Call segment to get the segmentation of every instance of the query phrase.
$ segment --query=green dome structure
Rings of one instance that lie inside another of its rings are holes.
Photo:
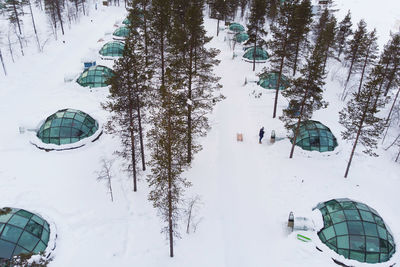
[[[322,214],[323,218],[324,226],[318,233],[320,240],[332,250],[348,259],[356,260],[360,262],[375,263],[379,263],[388,261],[395,251],[395,245],[393,237],[390,231],[376,210],[373,209],[365,204],[345,198],[341,199],[333,199],[329,201],[318,204],[316,208],[318,208]]]
[[[260,75],[260,78],[257,84],[266,89],[276,89],[279,75],[279,73],[275,72],[267,72],[269,73],[264,73]],[[280,83],[279,90],[283,90],[289,87],[289,82],[288,78],[284,75],[282,73]]]
[[[95,65],[85,70],[80,76],[77,80],[77,83],[84,87],[103,87],[108,86],[107,81],[109,78],[113,76],[113,71],[109,68],[105,66],[99,65]]]
[[[336,139],[328,127],[317,121],[308,120],[301,123],[300,126],[299,133],[296,139],[296,145],[301,147],[302,149],[310,151],[318,151],[320,152],[333,151],[338,144]],[[296,129],[294,127],[293,131]]]
[[[113,34],[115,40],[116,39],[124,39],[128,37],[130,32],[130,29],[128,27],[124,26],[122,26],[115,30]]]
[[[245,30],[244,26],[240,25],[242,24],[237,23],[233,22],[235,23],[231,23],[229,26],[229,30],[234,33],[238,33],[246,31]]]
[[[241,32],[243,33],[237,33],[234,37],[235,41],[241,43],[248,40],[249,39],[249,35],[247,33]]]
[[[243,56],[244,60],[249,62],[253,62],[254,55],[255,57],[256,62],[265,62],[269,57],[267,52],[258,46],[256,49],[254,54],[254,47],[251,47],[246,50]]]
[[[49,241],[50,231],[49,224],[40,216],[22,209],[10,208],[2,208],[0,211],[0,265],[15,256],[22,254],[27,254],[29,253],[38,254],[45,251]]]
[[[127,26],[131,25],[131,21],[127,18],[125,18],[122,23],[125,25],[127,25]]]
[[[81,111],[73,109],[64,109],[58,111],[47,118],[38,131],[37,136],[43,143],[48,144],[62,145],[75,143],[85,138],[87,138],[95,134],[99,129],[99,125],[97,121],[87,114]]]
[[[99,52],[101,56],[106,57],[122,57],[125,45],[123,42],[117,41],[111,41],[107,43],[100,49],[100,51]]]

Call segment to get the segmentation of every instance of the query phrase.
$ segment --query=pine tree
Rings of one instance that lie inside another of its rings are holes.
[[[4,5],[5,10],[8,15],[8,18],[11,24],[15,25],[16,24],[18,28],[20,36],[22,34],[21,26],[22,22],[21,17],[23,14],[23,7],[27,4],[26,0],[5,0]]]
[[[215,0],[214,4],[213,5],[214,10],[217,12],[217,37],[219,34],[219,29],[220,19],[225,20],[228,12],[228,9],[227,4],[225,0]]]
[[[206,32],[203,25],[203,15],[202,13],[204,2],[203,0],[185,0],[185,10],[183,20],[175,19],[174,27],[170,36],[170,41],[171,47],[170,52],[171,64],[180,68],[185,86],[185,91],[182,97],[187,104],[187,162],[190,163],[194,154],[202,147],[196,143],[196,136],[203,136],[209,128],[207,116],[203,116],[210,112],[215,104],[222,99],[221,95],[217,96],[216,93],[221,86],[217,83],[219,78],[215,77],[212,70],[220,62],[215,59],[219,51],[215,49],[208,49],[205,47],[211,38],[205,36]]]
[[[365,74],[366,71],[372,66],[376,63],[378,49],[376,31],[376,29],[375,29],[367,35],[365,43],[364,42],[365,47],[366,48],[362,49],[364,53],[363,58],[363,65],[362,67],[360,81],[357,93],[357,98],[360,94]]]
[[[324,55],[323,72],[325,72],[326,64],[329,57],[333,57],[333,51],[331,50],[334,46],[335,44],[335,40],[334,40],[336,32],[336,19],[333,15],[331,16],[330,16],[327,23],[326,24],[326,28],[321,33],[319,42],[321,42],[323,51],[324,51]]]
[[[345,130],[341,133],[344,140],[350,140],[353,142],[353,146],[347,166],[344,177],[347,178],[348,174],[356,148],[359,142],[366,148],[363,152],[371,156],[379,156],[372,150],[377,147],[377,141],[383,130],[383,120],[377,116],[379,109],[384,106],[384,102],[379,92],[379,85],[383,78],[383,71],[382,66],[379,65],[374,68],[369,76],[368,81],[363,87],[358,98],[354,92],[352,99],[348,102],[346,107],[340,112],[340,117],[339,122],[344,126]],[[374,103],[374,99],[378,98],[378,102]]]
[[[157,70],[156,76],[160,79],[161,83],[160,90],[165,89],[165,80],[166,58],[166,52],[168,45],[167,41],[168,35],[170,31],[171,19],[171,12],[172,0],[152,0],[152,2],[149,17],[151,19],[149,23],[149,37],[150,37],[148,41],[151,48],[149,55],[153,56],[154,65],[154,69]]]
[[[255,71],[255,67],[256,55],[257,47],[261,47],[265,42],[262,38],[263,36],[268,35],[264,28],[266,11],[267,8],[265,0],[253,0],[250,11],[249,22],[247,25],[249,38],[245,44],[252,44],[254,48],[253,53],[253,71]]]
[[[307,43],[307,36],[311,28],[310,28],[312,21],[312,9],[310,0],[303,0],[295,6],[294,13],[294,17],[292,21],[293,25],[291,26],[292,30],[290,34],[290,38],[292,41],[295,48],[294,53],[290,58],[289,56],[290,63],[293,67],[293,76],[295,75],[298,67],[298,61],[303,51],[301,48],[307,46],[302,44]]]
[[[362,20],[358,23],[358,27],[354,34],[353,38],[348,43],[348,49],[345,50],[345,59],[350,64],[348,73],[345,84],[345,90],[352,74],[354,74],[356,70],[360,69],[360,66],[362,66],[362,61],[365,48],[366,34],[367,36],[366,24],[364,20]]]
[[[279,11],[279,7],[281,3],[281,0],[268,0],[267,3],[267,16],[269,20],[273,23],[278,15]]]
[[[62,14],[64,6],[64,2],[61,0],[44,0],[45,9],[50,18],[53,23],[55,33],[57,30],[57,23],[59,23],[62,31],[63,36],[64,34],[63,19]]]
[[[146,63],[142,36],[132,28],[129,37],[126,39],[123,57],[117,60],[114,67],[115,75],[108,80],[111,86],[109,100],[102,107],[111,112],[112,115],[107,125],[107,129],[110,133],[120,136],[122,145],[122,151],[118,151],[117,154],[127,161],[126,171],[132,175],[133,183],[133,190],[137,192],[137,164],[139,152],[138,141],[141,142],[141,147],[143,147],[142,138],[138,138],[142,131],[141,126],[141,121],[143,117],[141,110],[144,106],[146,93],[149,89],[152,76],[152,72]],[[144,151],[141,150],[143,168],[144,170]]]
[[[384,57],[386,61],[384,81],[381,83],[385,85],[385,96],[386,96],[395,83],[396,79],[398,79],[400,75],[400,33],[395,33],[397,34],[392,34],[392,38],[389,42],[389,44],[385,46],[384,53]]]
[[[272,67],[278,70],[278,76],[275,95],[273,114],[273,118],[276,118],[276,113],[279,93],[279,89],[284,68],[288,64],[284,61],[293,54],[293,50],[290,48],[293,48],[292,41],[290,38],[290,34],[292,30],[292,21],[295,8],[295,4],[294,0],[287,0],[280,6],[279,11],[279,15],[275,24],[271,25],[272,39],[269,43],[269,46],[272,52],[270,59]]]
[[[327,103],[322,98],[325,74],[322,67],[324,62],[324,50],[321,43],[317,43],[314,47],[310,58],[307,59],[307,63],[301,71],[302,76],[293,81],[293,86],[283,91],[282,95],[288,99],[290,103],[295,103],[295,105],[299,107],[299,111],[289,108],[284,110],[283,115],[279,118],[285,123],[285,127],[289,130],[293,130],[294,134],[292,140],[292,146],[290,154],[290,158],[292,159],[301,122],[310,119],[314,111],[327,106]]]
[[[180,204],[181,206],[184,190],[190,183],[181,175],[187,166],[185,136],[186,138],[186,123],[182,112],[184,108],[180,100],[182,85],[180,79],[176,79],[176,73],[170,67],[166,68],[164,88],[161,90],[162,94],[157,96],[154,100],[157,104],[157,108],[154,108],[151,113],[151,120],[153,128],[148,131],[149,145],[151,152],[151,159],[149,163],[151,167],[151,173],[147,178],[151,191],[149,195],[149,199],[158,211],[166,225],[161,231],[166,234],[169,243],[170,253],[170,257],[174,257],[174,238],[180,236],[177,227],[180,216]]]
[[[326,27],[329,21],[331,16],[330,11],[326,8],[325,8],[319,17],[318,21],[315,22],[312,27],[313,41],[316,43],[320,37],[322,33],[326,30]]]
[[[350,9],[344,19],[340,22],[338,26],[338,30],[336,35],[336,39],[338,56],[339,58],[342,53],[347,47],[346,47],[348,40],[348,39],[353,33],[351,27],[352,27],[351,14]]]

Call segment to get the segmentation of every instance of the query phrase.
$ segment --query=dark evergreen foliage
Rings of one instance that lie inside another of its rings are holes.
[[[379,65],[373,69],[368,78],[368,82],[363,87],[358,97],[356,93],[353,94],[353,98],[349,101],[344,109],[340,113],[339,122],[343,125],[345,129],[342,133],[343,139],[352,141],[353,146],[344,176],[346,178],[348,174],[356,148],[359,142],[365,149],[363,152],[371,156],[379,156],[373,151],[377,146],[377,141],[383,130],[383,120],[377,116],[378,110],[384,106],[385,102],[379,91],[379,86],[383,78],[383,67]]]
[[[348,38],[353,34],[353,32],[351,28],[352,27],[351,14],[350,9],[344,19],[340,22],[338,26],[338,30],[336,35],[336,39],[338,56],[339,58],[342,53],[347,47]]]
[[[294,135],[292,139],[292,146],[290,154],[291,159],[293,155],[297,137],[298,136],[301,122],[310,119],[314,111],[327,106],[327,103],[322,98],[325,75],[323,68],[325,54],[322,44],[318,42],[313,48],[311,55],[303,69],[301,69],[301,76],[293,81],[293,86],[283,91],[282,95],[288,99],[290,103],[300,108],[299,110],[291,108],[283,109],[283,115],[279,118],[285,123],[285,127],[289,130],[294,129]]]

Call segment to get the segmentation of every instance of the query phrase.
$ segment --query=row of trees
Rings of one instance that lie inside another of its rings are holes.
[[[323,88],[325,84],[327,61],[331,58],[342,62],[347,71],[343,84],[342,101],[351,96],[346,106],[340,113],[340,123],[346,128],[342,134],[343,139],[353,141],[353,146],[345,173],[347,177],[354,153],[359,142],[366,148],[364,152],[372,156],[378,155],[373,151],[382,135],[384,128],[389,129],[393,116],[398,119],[398,105],[399,88],[394,98],[388,115],[383,119],[380,111],[388,100],[388,95],[391,89],[399,86],[400,74],[399,67],[400,61],[399,42],[400,34],[393,34],[391,39],[380,56],[377,41],[377,34],[375,29],[369,32],[364,20],[359,21],[357,27],[353,33],[350,10],[339,24],[331,8],[332,2],[315,17],[312,13],[312,8],[310,0],[287,0],[283,2],[255,0],[251,3],[248,27],[249,40],[246,45],[263,46],[268,47],[271,52],[271,70],[278,74],[273,112],[273,118],[276,118],[279,90],[283,75],[291,77],[292,85],[281,94],[289,100],[290,106],[283,110],[283,114],[280,118],[284,123],[287,129],[294,132],[290,157],[292,158],[301,122],[311,118],[315,110],[326,107],[328,103],[323,100]],[[272,36],[269,41],[265,41],[266,31],[265,21],[269,18],[269,27]],[[392,145],[400,143],[400,134],[399,134]],[[255,68],[253,63],[253,72]]]
[[[207,116],[215,104],[224,98],[218,92],[221,87],[218,83],[219,78],[213,75],[213,68],[219,63],[216,57],[219,51],[205,47],[211,39],[206,34],[203,24],[203,8],[205,4],[203,0],[133,0],[129,11],[130,27],[130,34],[125,43],[124,56],[116,62],[114,67],[115,75],[110,80],[111,86],[109,100],[102,106],[112,114],[107,127],[108,131],[121,137],[121,149],[116,153],[124,159],[126,170],[132,177],[134,191],[137,191],[137,179],[141,170],[145,170],[147,165],[151,168],[147,181],[150,188],[149,199],[158,211],[166,226],[162,230],[166,235],[170,245],[170,257],[174,256],[174,238],[179,237],[178,222],[181,217],[181,207],[184,200],[185,189],[191,184],[184,176],[184,171],[189,168],[194,154],[201,149],[198,138],[205,135],[210,128]],[[145,162],[145,151],[150,151],[150,160]],[[145,141],[149,150],[145,149]],[[141,166],[137,165],[141,160]]]

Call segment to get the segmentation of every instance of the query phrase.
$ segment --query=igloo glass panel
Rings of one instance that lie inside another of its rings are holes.
[[[376,211],[365,204],[347,199],[333,199],[326,202],[319,203],[317,207],[322,213],[324,223],[324,227],[317,233],[323,243],[333,250],[349,259],[356,260],[362,262],[375,263],[388,261],[395,252],[395,244],[389,230],[386,226],[383,220]]]
[[[2,222],[0,229],[0,259],[8,260],[13,256],[25,253],[30,253],[37,254],[46,250],[49,239],[49,234],[47,230],[43,230],[43,223],[48,227],[48,225],[43,218],[28,211],[20,209],[8,209],[4,208],[0,210],[0,219]],[[43,231],[47,233],[44,237]]]
[[[333,151],[338,144],[336,139],[328,127],[317,121],[308,120],[301,123],[299,133],[296,140],[296,145],[300,146],[302,149],[310,151],[317,151],[322,152]],[[295,131],[295,126],[292,130]]]
[[[98,130],[98,123],[89,115],[80,111],[72,109],[65,109],[63,113],[66,117],[61,117],[61,118],[52,115],[47,118],[45,123],[51,122],[51,129],[42,130],[42,126],[37,134],[37,137],[42,140],[43,143],[50,143],[58,145],[63,145],[77,142],[85,138],[90,136]],[[61,123],[52,123],[53,120],[61,121]],[[48,135],[43,132],[48,131]]]

